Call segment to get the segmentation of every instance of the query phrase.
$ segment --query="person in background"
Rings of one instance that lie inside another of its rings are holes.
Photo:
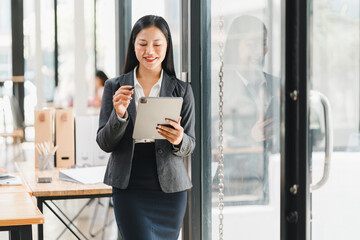
[[[100,107],[101,105],[102,98],[103,94],[104,88],[105,83],[108,78],[106,74],[103,71],[99,70],[96,73],[95,84],[96,94],[92,105],[96,107]]]
[[[195,147],[195,110],[193,93],[191,85],[176,78],[174,66],[172,40],[168,24],[161,16],[148,15],[139,19],[134,25],[130,36],[127,54],[122,76],[106,80],[100,113],[97,141],[101,149],[111,153],[105,174],[104,183],[113,187],[113,198],[115,218],[122,237],[126,240],[146,240],[150,239],[163,240],[177,240],[181,228],[187,201],[187,191],[192,185],[184,164],[184,158],[192,153]],[[137,107],[140,98],[145,96],[154,97],[183,97],[183,103],[179,119],[175,121],[167,121],[172,127],[160,126],[156,128],[158,133],[166,139],[150,139],[134,140],[132,136]]]

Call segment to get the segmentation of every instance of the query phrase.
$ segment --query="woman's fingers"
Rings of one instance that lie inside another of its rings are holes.
[[[133,86],[129,85],[123,85],[125,86],[121,86],[115,93],[115,94],[119,92],[125,93],[128,92],[128,93],[133,92],[133,89],[129,91],[129,89],[133,88]]]
[[[120,100],[116,101],[113,101],[114,106],[121,105],[126,106],[126,107],[130,104],[130,100]]]
[[[183,129],[180,124],[181,120],[181,118],[180,116],[177,122],[176,122],[172,120],[168,119],[166,119],[166,122],[172,126],[173,127],[175,128],[173,129],[182,130],[183,132]]]
[[[180,132],[169,127],[163,125],[159,125],[157,128],[159,131],[160,132],[167,136],[173,136],[175,137],[180,136]]]
[[[166,139],[171,143],[175,142],[175,138],[174,135],[170,135],[170,134],[162,130],[158,129],[158,133]]]
[[[261,126],[263,126],[263,127],[271,123],[275,120],[274,118],[270,118],[262,122]]]
[[[130,102],[132,99],[131,95],[135,92],[134,91],[133,87],[129,85],[124,85],[126,86],[121,86],[115,93],[113,96],[113,104],[116,111],[120,116],[124,116],[125,113],[128,106],[129,106]]]
[[[124,101],[129,101],[133,98],[131,96],[125,95],[114,95],[113,97],[113,101],[117,101],[116,102],[121,100]]]
[[[170,134],[167,132],[163,131],[159,129],[158,128],[158,133],[171,143],[171,144],[175,145],[179,145],[181,143],[182,139],[182,138],[180,139],[174,135]]]
[[[170,120],[167,119],[166,122],[171,126],[158,125],[157,129],[159,134],[164,137],[170,142],[175,145],[177,145],[181,143],[183,137],[183,133],[184,131],[180,124],[181,120],[181,117],[180,117],[177,122]]]
[[[120,89],[116,91],[114,95],[124,95],[131,96],[134,92],[133,90],[129,90],[131,91],[124,89]]]

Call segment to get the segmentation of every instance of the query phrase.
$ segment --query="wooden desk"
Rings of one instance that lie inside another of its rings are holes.
[[[26,162],[17,162],[16,165],[30,191],[32,196],[39,197],[57,197],[76,196],[89,195],[108,194],[112,194],[112,188],[109,186],[102,183],[96,184],[83,184],[66,181],[59,180],[59,171],[56,167],[54,171],[43,171],[35,170],[34,163]],[[38,177],[47,176],[52,175],[52,183],[38,183],[37,180]]]
[[[98,184],[89,184],[89,185],[59,180],[59,173],[58,169],[51,171],[52,172],[35,170],[34,162],[26,161],[28,162],[17,162],[16,165],[32,195],[37,198],[37,205],[40,211],[43,212],[43,204],[49,208],[70,231],[80,239],[75,232],[71,229],[69,224],[66,224],[65,220],[56,213],[46,201],[50,201],[59,209],[51,200],[77,199],[84,198],[89,198],[110,197],[112,194],[112,187],[106,185],[102,183]],[[47,176],[52,175],[52,183],[37,183],[37,177]],[[38,225],[38,234],[39,240],[43,240],[43,225]],[[75,227],[86,240],[87,238],[80,230]],[[73,225],[69,218],[64,214],[63,214],[68,221]]]
[[[37,224],[42,225],[44,222],[44,218],[42,214],[36,206],[31,197],[26,191],[20,192],[21,188],[13,188],[14,192],[5,193],[5,192],[0,193],[0,231],[9,231],[10,239],[19,239],[28,240],[32,239],[32,224]],[[23,190],[27,190],[24,187]]]
[[[28,193],[24,192],[15,192],[11,193],[0,193],[0,226],[12,226],[23,225],[40,224],[44,224],[44,218],[40,211],[37,208],[31,197]]]

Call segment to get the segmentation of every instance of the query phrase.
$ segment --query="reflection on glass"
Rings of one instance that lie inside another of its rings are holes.
[[[280,49],[278,44],[271,45],[272,42],[280,41],[280,17],[271,15],[275,12],[275,6],[280,9],[280,5],[266,1],[244,4],[228,0],[222,7],[222,13],[225,25],[224,60],[223,132],[224,136],[224,199],[225,205],[224,216],[224,239],[280,239],[280,183],[279,178],[280,172],[279,143],[280,105],[280,81],[279,77],[280,69]],[[212,236],[215,240],[218,235],[218,209],[217,205],[218,199],[217,155],[218,137],[218,74],[214,70],[212,81],[212,171],[213,175],[212,188]],[[218,50],[219,33],[216,29],[219,11],[217,7],[212,4],[212,22],[213,27],[212,34],[212,69],[219,69]],[[233,7],[238,9],[236,15]],[[228,5],[233,9],[224,7]],[[259,227],[263,231],[258,231]],[[272,5],[271,9],[268,4]]]
[[[157,15],[161,16],[166,20],[169,25],[171,32],[173,45],[174,61],[175,70],[177,78],[180,78],[181,75],[180,70],[180,62],[181,48],[180,43],[181,45],[180,39],[181,35],[180,22],[180,0],[155,0],[151,1],[143,0],[132,1],[132,25],[140,18],[145,15]]]

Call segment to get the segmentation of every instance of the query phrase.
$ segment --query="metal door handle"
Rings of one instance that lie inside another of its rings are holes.
[[[325,126],[325,153],[324,166],[323,175],[321,179],[315,184],[311,184],[311,191],[317,190],[318,189],[324,185],[327,181],[329,176],[330,166],[333,149],[333,133],[332,122],[331,115],[332,117],[329,101],[326,96],[321,93],[317,91],[311,90],[310,97],[311,98],[315,97],[319,98],[321,103],[323,107]]]

